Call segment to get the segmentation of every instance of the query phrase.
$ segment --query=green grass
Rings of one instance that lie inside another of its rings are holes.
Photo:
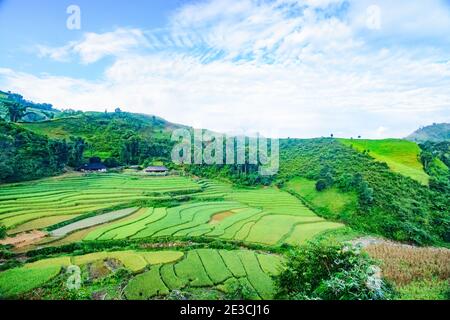
[[[328,218],[334,218],[343,217],[356,211],[358,199],[356,192],[348,192],[346,193],[342,192],[335,187],[329,188],[320,192],[316,191],[316,182],[314,181],[299,177],[297,177],[290,180],[286,183],[286,189],[298,195],[322,215]]]
[[[343,143],[354,148],[359,151],[369,150],[369,155],[379,161],[387,163],[391,170],[416,180],[423,184],[428,184],[429,176],[424,172],[423,167],[419,159],[420,149],[416,143],[405,140],[397,139],[371,140],[360,140],[338,139]]]
[[[26,267],[11,269],[0,273],[0,298],[5,298],[14,297],[32,290],[41,286],[59,274],[61,267],[57,265],[34,268],[24,268]]]
[[[403,300],[450,300],[450,289],[448,280],[424,280],[422,281],[415,281],[398,289],[398,299]]]

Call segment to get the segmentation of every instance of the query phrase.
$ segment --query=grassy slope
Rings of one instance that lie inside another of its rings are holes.
[[[355,192],[344,193],[340,191],[335,187],[327,189],[321,192],[318,192],[315,187],[316,183],[315,181],[299,177],[295,177],[286,183],[286,189],[301,197],[306,202],[322,215],[328,218],[335,218],[343,216],[348,212],[352,212],[356,211],[357,202],[358,200]]]
[[[360,140],[338,139],[347,146],[352,146],[359,151],[369,150],[369,155],[381,162],[386,162],[393,171],[404,175],[414,179],[424,184],[427,184],[429,179],[428,175],[424,172],[423,167],[419,159],[420,149],[418,145],[409,141],[398,139],[372,140]]]

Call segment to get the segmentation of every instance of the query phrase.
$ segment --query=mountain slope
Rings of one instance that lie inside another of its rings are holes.
[[[417,130],[406,138],[408,140],[421,143],[422,142],[430,141],[435,142],[450,141],[450,123],[442,123],[438,124],[435,124],[421,128]]]
[[[361,152],[365,152],[378,161],[386,162],[391,170],[416,180],[425,185],[428,183],[429,177],[425,172],[422,164],[420,161],[420,148],[416,143],[404,140],[398,139],[370,140],[359,140],[339,139],[339,141],[348,146],[351,146]]]
[[[44,136],[39,135],[13,124],[0,120],[0,182],[11,182],[36,179],[61,173],[69,158],[69,148],[65,143],[51,140]]]
[[[297,177],[302,177],[316,181],[322,180],[326,185],[326,189],[336,187],[342,192],[356,192],[358,196],[358,206],[355,211],[339,215],[335,217],[356,229],[378,234],[397,240],[423,244],[450,240],[449,216],[450,200],[447,193],[434,190],[402,175],[394,173],[383,163],[375,161],[369,156],[347,146],[334,139],[311,139],[307,140],[289,139],[280,142],[280,172],[278,178],[288,182]]]

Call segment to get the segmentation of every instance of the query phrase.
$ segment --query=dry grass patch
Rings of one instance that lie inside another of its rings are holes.
[[[366,247],[365,250],[371,256],[382,261],[382,265],[383,275],[389,280],[399,287],[405,286],[414,281],[431,280],[435,279],[446,280],[450,279],[450,250],[442,248],[421,248],[410,246],[385,243],[380,244],[373,244]]]

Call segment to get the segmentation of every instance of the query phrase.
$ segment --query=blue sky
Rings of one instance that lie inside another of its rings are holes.
[[[177,0],[153,1],[71,0],[0,0],[0,38],[2,42],[0,53],[0,89],[18,92],[35,101],[53,103],[56,107],[89,110],[113,110],[117,105],[126,110],[159,115],[171,121],[225,132],[244,133],[260,132],[269,136],[312,137],[333,134],[347,137],[360,135],[371,138],[403,137],[420,126],[435,122],[450,122],[450,1],[438,0],[415,1],[361,0],[212,0],[189,1]],[[81,11],[81,30],[69,30],[66,26],[68,5],[77,5]]]

